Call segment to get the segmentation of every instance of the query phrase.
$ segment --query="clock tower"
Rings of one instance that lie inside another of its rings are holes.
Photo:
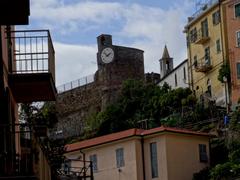
[[[128,47],[118,46],[112,44],[112,35],[103,34],[97,37],[98,48],[97,57],[98,70],[95,74],[95,80],[99,87],[102,95],[102,106],[103,108],[110,104],[114,103],[117,98],[123,82],[128,79],[133,79],[144,80],[144,59],[142,50]]]

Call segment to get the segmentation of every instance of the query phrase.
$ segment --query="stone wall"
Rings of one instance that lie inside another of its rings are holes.
[[[95,83],[91,83],[84,86],[81,86],[72,90],[58,94],[57,98],[56,105],[58,116],[58,121],[59,121],[54,130],[58,132],[62,131],[62,136],[66,138],[67,137],[78,136],[82,134],[83,132],[83,127],[85,127],[85,119],[91,114],[95,112],[98,112],[101,108],[101,92],[98,87]]]
[[[85,126],[85,121],[89,116],[95,112],[99,112],[105,109],[109,105],[115,102],[118,97],[119,92],[122,86],[123,81],[130,79],[137,79],[144,80],[144,62],[143,51],[138,49],[131,48],[112,45],[114,52],[114,59],[111,63],[105,64],[100,60],[99,51],[97,54],[98,69],[95,74],[94,82],[59,94],[56,101],[59,121],[54,131],[60,133],[62,137],[66,138],[69,137],[76,137],[81,135]]]

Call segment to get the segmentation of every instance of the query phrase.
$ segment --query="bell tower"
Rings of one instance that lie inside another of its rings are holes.
[[[164,77],[173,70],[173,58],[170,57],[168,50],[166,45],[165,45],[162,57],[159,61],[160,63],[160,78],[163,78]]]

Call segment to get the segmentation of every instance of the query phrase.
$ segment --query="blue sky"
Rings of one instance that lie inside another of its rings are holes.
[[[97,68],[96,63],[96,56],[97,50],[96,37],[101,34],[111,34],[113,37],[113,44],[117,45],[134,47],[144,50],[145,64],[145,72],[155,72],[159,73],[159,63],[158,61],[161,57],[164,45],[167,44],[170,54],[174,59],[174,67],[187,58],[186,49],[185,34],[182,32],[187,21],[187,17],[192,15],[195,9],[195,0],[103,0],[31,0],[31,8],[30,25],[17,27],[20,29],[49,29],[53,38],[56,55],[56,76],[58,85],[77,79],[95,72]]]

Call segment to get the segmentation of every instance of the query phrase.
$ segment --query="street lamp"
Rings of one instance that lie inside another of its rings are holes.
[[[226,109],[228,115],[228,102],[227,89],[227,77],[225,76],[223,76],[223,80],[225,89],[225,97]]]

